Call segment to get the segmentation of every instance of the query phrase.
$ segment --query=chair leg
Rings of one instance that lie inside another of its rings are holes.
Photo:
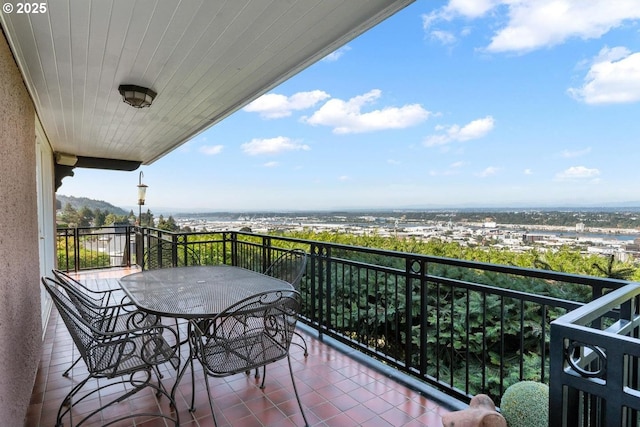
[[[195,379],[194,364],[193,359],[190,355],[189,362],[189,363],[191,370],[191,376],[192,388],[191,399],[190,412],[195,412]]]
[[[304,351],[304,356],[307,357],[308,355],[308,351],[307,344],[305,339],[299,332],[295,331],[294,330],[294,335],[298,336],[302,342],[302,343],[292,340],[291,343],[296,345],[303,349]]]
[[[260,387],[260,389],[264,389],[265,388],[266,370],[266,365],[264,365],[263,368],[262,381]],[[258,369],[260,368],[256,368],[256,378],[260,377],[259,376],[258,373]]]
[[[294,330],[294,335],[298,336],[302,342],[302,343],[292,340],[291,343],[296,345],[303,349],[305,358],[306,357],[308,357],[308,351],[307,344],[305,339],[299,332],[295,331]],[[254,377],[257,379],[260,378],[259,368],[256,368]],[[266,373],[266,366],[267,365],[263,366],[263,377],[267,374]],[[262,390],[264,387],[264,378],[263,378],[261,388]],[[249,375],[249,372],[247,371],[247,375]]]
[[[291,360],[289,354],[287,354],[287,359],[292,382],[295,395],[306,427],[310,426],[309,425],[308,421],[304,412],[300,398],[298,392],[294,376],[293,371]]]
[[[70,372],[76,364],[82,360],[82,359],[80,356],[65,372],[61,375],[64,377],[68,377],[68,376]]]
[[[213,403],[211,397],[210,388],[208,378],[205,371],[204,376],[204,378],[208,397],[210,408],[214,423],[215,426],[217,426],[217,422],[215,414],[214,409]]]
[[[194,377],[193,361],[191,351],[190,352],[188,358],[185,362],[184,367],[177,369],[177,376],[174,384],[171,391],[170,396],[173,401],[177,400],[175,398],[178,386],[180,383],[187,369],[191,366],[192,394],[192,399],[191,406],[189,410],[192,412],[195,410],[194,405],[195,384]]]

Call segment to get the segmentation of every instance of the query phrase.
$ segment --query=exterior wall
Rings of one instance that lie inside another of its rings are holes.
[[[41,332],[38,227],[36,180],[35,115],[33,105],[3,34],[0,33],[0,284],[0,424],[7,426],[22,426],[29,403],[35,376],[38,366],[42,347]]]

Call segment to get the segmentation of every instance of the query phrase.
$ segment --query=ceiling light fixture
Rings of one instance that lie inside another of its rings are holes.
[[[123,101],[128,104],[135,108],[142,108],[149,107],[152,103],[157,94],[153,90],[139,86],[133,85],[120,85],[118,89],[123,98]]]

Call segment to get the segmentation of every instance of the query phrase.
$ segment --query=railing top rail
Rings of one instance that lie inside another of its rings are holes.
[[[238,231],[237,234],[242,235],[275,239],[298,243],[312,244],[320,246],[329,246],[333,248],[349,251],[355,251],[372,254],[380,254],[392,257],[405,258],[409,257],[417,261],[434,262],[447,265],[470,268],[477,268],[482,270],[520,275],[531,277],[595,286],[602,286],[603,282],[607,284],[606,288],[615,289],[628,285],[628,281],[623,280],[558,272],[553,271],[497,264],[475,261],[470,261],[458,259],[396,251],[341,244],[337,243],[308,240]]]
[[[367,247],[347,245],[338,243],[310,240],[274,235],[262,234],[245,231],[224,230],[200,232],[170,232],[150,227],[146,227],[150,230],[160,232],[164,235],[204,235],[230,233],[241,235],[301,244],[312,246],[330,247],[337,250],[352,251],[363,253],[381,255],[403,259],[409,258],[417,262],[431,262],[446,265],[489,271],[493,272],[525,276],[535,278],[586,285],[601,289],[618,289],[630,283],[624,280],[559,272],[554,271],[474,261],[389,250],[385,250]],[[334,253],[333,258],[337,258]]]
[[[483,292],[488,294],[495,295],[546,305],[572,310],[585,305],[583,303],[527,292],[504,288],[488,285],[437,276],[429,276],[429,278],[442,284],[454,286],[458,288],[466,289]]]
[[[613,309],[635,297],[640,295],[640,284],[636,283],[632,283],[618,289],[614,290],[599,298],[585,305],[562,316],[552,322],[552,325],[587,325],[593,321],[601,317]]]
[[[133,226],[127,225],[106,225],[104,226],[71,227],[61,227],[56,229],[56,234],[59,235],[72,236],[77,234],[78,236],[99,235],[122,235],[131,234],[133,231]]]

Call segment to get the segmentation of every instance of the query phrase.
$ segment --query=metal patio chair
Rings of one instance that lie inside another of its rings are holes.
[[[291,284],[296,291],[300,292],[300,282],[306,271],[308,256],[304,250],[298,249],[295,249],[282,253],[264,272],[264,274],[283,280]],[[304,350],[304,357],[308,356],[308,350],[306,341],[301,334],[295,331],[294,334],[301,339],[301,344],[298,340],[291,342]]]
[[[65,290],[69,298],[85,321],[98,330],[107,333],[117,332],[139,327],[153,326],[160,323],[160,317],[140,311],[125,295],[121,289],[111,289],[104,291],[91,290],[78,281],[66,274],[57,270],[53,270],[56,284]],[[72,369],[83,358],[79,357],[72,364],[62,375],[66,377]],[[123,296],[116,296],[119,292]],[[51,277],[46,280],[55,280]]]
[[[208,377],[224,377],[257,369],[287,357],[294,392],[306,426],[308,424],[296,386],[289,354],[289,350],[295,327],[300,306],[300,294],[296,291],[269,291],[252,296],[227,308],[207,322],[192,319],[189,324],[192,349],[195,356],[202,365],[211,412],[217,426]],[[266,375],[263,376],[260,388],[264,388]]]
[[[87,367],[88,375],[71,389],[62,402],[58,411],[56,427],[63,427],[63,419],[68,415],[71,425],[80,425],[108,407],[122,401],[147,387],[154,389],[158,397],[165,395],[174,409],[175,402],[160,380],[161,376],[158,366],[169,362],[176,370],[179,366],[179,358],[176,348],[165,339],[164,335],[169,335],[171,341],[177,342],[177,333],[172,329],[162,325],[138,327],[112,332],[105,332],[96,328],[83,317],[64,288],[51,278],[45,277],[42,282],[53,301]],[[112,420],[102,420],[104,426],[119,423],[123,420],[136,417],[160,417],[179,426],[179,417],[177,411],[170,415],[159,413],[130,413]],[[90,399],[100,402],[101,406],[88,413],[81,412],[78,416],[82,418],[78,424],[73,423],[73,407]],[[79,394],[88,381],[94,379],[106,379],[106,382],[90,388],[82,395]],[[121,388],[122,394],[104,393],[100,391],[113,386]],[[151,382],[152,372],[158,377],[158,385]]]

